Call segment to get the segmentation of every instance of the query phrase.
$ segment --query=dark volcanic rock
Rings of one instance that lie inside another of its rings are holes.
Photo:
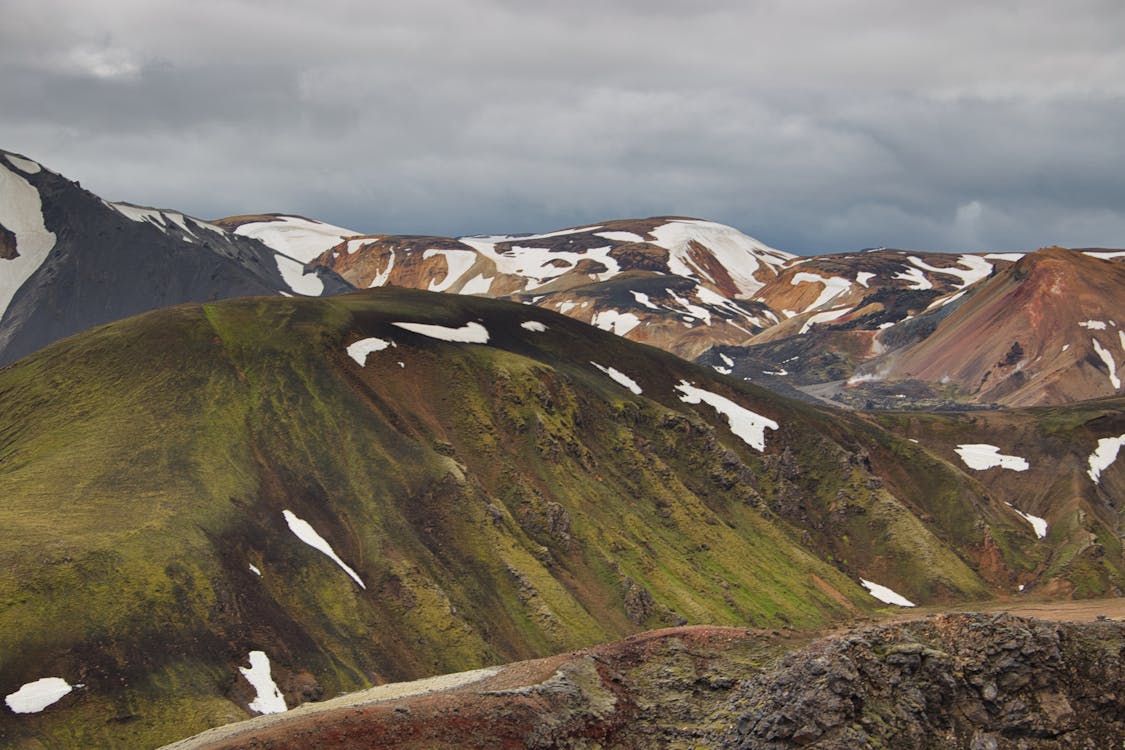
[[[780,665],[745,682],[729,707],[734,723],[719,739],[724,747],[766,749],[806,747],[836,750],[883,747],[940,748],[1105,748],[1118,746],[1125,733],[1125,627],[1121,623],[1055,624],[1000,615],[948,615],[909,624],[872,627],[818,643],[785,659]]]

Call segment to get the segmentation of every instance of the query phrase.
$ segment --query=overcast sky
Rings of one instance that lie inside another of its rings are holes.
[[[524,0],[294,1],[206,0],[0,0],[0,146],[36,158],[107,198],[178,208],[203,218],[262,211],[294,212],[370,232],[454,234],[543,231],[607,219],[666,214],[699,216],[729,223],[775,247],[805,254],[883,245],[934,250],[1023,250],[1050,244],[1125,247],[1125,1],[1055,0],[908,2],[901,0],[568,0],[565,4]]]

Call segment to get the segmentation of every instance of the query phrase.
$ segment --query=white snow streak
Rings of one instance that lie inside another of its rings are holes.
[[[535,332],[544,332],[548,329],[546,325],[538,321],[526,321],[521,324],[521,328]]]
[[[850,311],[849,306],[835,310],[812,314],[804,323],[798,335],[805,334],[814,325],[835,320],[843,316]]]
[[[661,308],[651,302],[649,297],[647,294],[631,290],[630,290],[636,301],[640,304],[650,309],[659,311]]]
[[[997,260],[1013,262],[1019,261],[1025,255],[1022,253],[989,253],[982,256],[986,259],[991,260]]]
[[[908,260],[917,267],[930,272],[951,275],[961,279],[961,283],[958,288],[962,289],[986,277],[991,273],[993,266],[980,256],[964,255],[959,257],[957,266],[943,268],[930,265],[917,256],[909,256]]]
[[[326,555],[347,573],[361,588],[366,589],[365,585],[356,573],[338,557],[329,543],[314,530],[310,524],[298,517],[286,508],[282,513],[290,529],[301,541]]]
[[[256,566],[253,563],[248,564],[249,570],[261,578],[262,573],[260,569]]]
[[[1047,534],[1048,525],[1045,519],[1023,512],[1010,503],[1005,503],[1010,507],[1019,515],[1029,522],[1033,528],[1038,538],[1045,538]]]
[[[15,235],[18,257],[8,260],[0,259],[0,319],[3,316],[18,290],[41,266],[55,245],[56,235],[45,228],[40,193],[24,177],[0,165],[0,224]]]
[[[364,368],[368,354],[384,350],[393,344],[392,342],[374,337],[360,339],[347,347],[347,354],[360,366]]]
[[[1106,260],[1121,257],[1125,257],[1125,251],[1085,251],[1082,253],[1088,256]]]
[[[923,274],[921,270],[915,267],[905,267],[902,271],[896,274],[893,278],[910,282],[911,286],[907,288],[914,290],[928,290],[933,288],[932,282]]]
[[[1104,321],[1096,320],[1079,321],[1078,325],[1089,330],[1106,330],[1107,325]]]
[[[263,651],[253,650],[248,654],[250,668],[239,667],[239,671],[254,688],[256,692],[256,698],[247,705],[250,709],[260,714],[272,714],[286,712],[287,706],[284,699],[272,677],[269,659]]]
[[[1026,471],[1029,467],[1029,463],[1022,457],[1000,454],[998,447],[987,444],[961,444],[954,450],[969,468],[976,470],[985,470],[996,467],[1017,471]]]
[[[903,607],[912,607],[916,606],[914,603],[887,587],[881,585],[864,579],[860,579],[863,587],[867,589],[873,597],[885,603],[891,604]]]
[[[455,328],[439,325],[405,322],[396,322],[392,324],[412,332],[448,342],[465,343],[487,343],[489,339],[489,333],[484,326],[476,322],[470,322],[459,328]]]
[[[1121,381],[1116,372],[1116,364],[1113,355],[1109,350],[1102,347],[1100,343],[1096,339],[1092,339],[1093,344],[1095,351],[1106,365],[1109,371],[1109,379],[1114,389],[1121,389]]]
[[[856,282],[865,288],[869,288],[869,281],[877,275],[871,272],[858,272],[856,276]]]
[[[828,303],[841,294],[851,289],[851,282],[841,277],[825,277],[815,274],[801,271],[793,276],[790,283],[794,286],[804,283],[818,283],[823,285],[823,289],[817,299],[811,304],[802,311],[814,310]]]
[[[1093,482],[1099,483],[1101,474],[1105,470],[1117,459],[1120,450],[1125,444],[1125,434],[1115,437],[1101,438],[1095,451],[1090,456],[1088,460],[1088,474]]]
[[[642,395],[642,390],[638,384],[633,379],[612,367],[607,367],[593,361],[589,362],[608,376],[620,385],[626,388],[637,395]]]
[[[765,450],[765,428],[778,430],[778,423],[741,406],[728,398],[694,386],[684,379],[674,388],[681,393],[680,400],[690,404],[707,403],[726,418],[732,433],[760,452]]]
[[[47,677],[23,685],[16,691],[6,696],[5,703],[15,713],[38,713],[59,700],[72,691],[73,687],[67,683],[64,679],[56,677]]]

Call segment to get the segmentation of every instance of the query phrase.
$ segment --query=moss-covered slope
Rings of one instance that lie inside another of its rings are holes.
[[[919,482],[911,467],[924,454],[909,442],[852,416],[799,404],[544,310],[488,300],[387,289],[325,300],[251,299],[169,309],[87,331],[0,371],[0,695],[41,677],[58,676],[79,687],[39,714],[0,713],[0,746],[146,747],[244,716],[256,693],[238,671],[253,650],[264,651],[288,705],[373,684],[530,657],[604,641],[661,624],[692,623],[816,626],[878,606],[859,586],[858,577],[872,578],[921,603],[989,596],[1040,563],[1034,536],[1023,521],[956,467],[936,460]],[[776,422],[760,452],[732,432],[725,418],[707,403],[685,404],[676,386],[685,381]],[[396,322],[483,326],[488,344],[443,341],[395,326]],[[371,336],[390,343],[360,365],[347,353],[348,345]],[[297,537],[294,517],[316,530],[340,564]],[[636,395],[593,364],[627,374],[643,392]]]

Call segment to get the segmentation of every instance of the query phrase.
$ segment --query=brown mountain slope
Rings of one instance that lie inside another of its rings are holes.
[[[938,325],[933,333],[918,343],[887,355],[876,367],[885,369],[885,377],[956,383],[975,401],[1022,405],[1055,403],[1107,396],[1122,392],[1119,366],[1125,363],[1125,289],[1125,265],[1054,247],[1034,252],[995,276]]]

